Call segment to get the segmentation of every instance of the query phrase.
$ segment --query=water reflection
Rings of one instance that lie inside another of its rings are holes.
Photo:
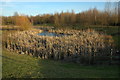
[[[37,35],[44,36],[51,36],[58,37],[67,36],[71,34],[67,34],[61,33],[59,34],[51,32],[45,31],[42,32]]]

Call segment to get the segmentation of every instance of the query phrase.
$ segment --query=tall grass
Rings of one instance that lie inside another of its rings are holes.
[[[11,51],[14,51],[18,53],[22,53],[32,55],[32,56],[41,58],[46,59],[62,60],[71,61],[75,62],[82,63],[84,62],[88,64],[95,63],[97,55],[98,56],[110,56],[114,55],[114,52],[111,52],[111,48],[112,50],[114,46],[114,40],[113,42],[112,36],[108,35],[102,34],[99,33],[94,30],[90,29],[86,30],[64,30],[61,29],[57,30],[50,30],[50,32],[54,32],[57,34],[71,34],[68,36],[57,37],[43,36],[38,36],[39,30],[20,31],[19,31],[15,33],[12,33],[8,35],[6,40],[3,41],[4,45],[4,47]]]

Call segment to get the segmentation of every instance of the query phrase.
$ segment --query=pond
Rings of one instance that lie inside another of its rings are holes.
[[[42,32],[37,35],[44,36],[51,36],[58,37],[67,36],[71,34],[67,34],[61,33],[59,34],[51,32],[45,31]]]

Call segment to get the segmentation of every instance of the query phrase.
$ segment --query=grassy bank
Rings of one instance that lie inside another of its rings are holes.
[[[57,61],[49,60],[44,60],[36,58],[30,57],[32,56],[24,55],[17,54],[13,52],[9,52],[4,49],[3,52],[2,58],[3,66],[2,68],[3,72],[2,71],[3,78],[8,78],[13,77],[18,78],[22,77],[23,78],[27,77],[29,78],[33,77],[34,78],[65,78],[71,77],[76,78],[118,78],[119,76],[119,67],[114,65],[110,66],[96,65],[92,66],[78,65],[80,64],[69,63]]]

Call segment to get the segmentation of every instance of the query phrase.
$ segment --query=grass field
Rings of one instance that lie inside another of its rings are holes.
[[[49,60],[45,60],[34,58],[30,56],[26,55],[23,55],[17,54],[13,52],[8,52],[7,50],[3,49],[2,59],[3,65],[2,70],[2,74],[3,78],[11,78],[9,77],[16,78],[72,78],[70,77],[75,78],[118,78],[120,73],[119,71],[119,67],[115,65],[103,65],[105,66],[101,65],[96,65],[92,66],[76,64],[74,63],[70,63],[58,61]]]

